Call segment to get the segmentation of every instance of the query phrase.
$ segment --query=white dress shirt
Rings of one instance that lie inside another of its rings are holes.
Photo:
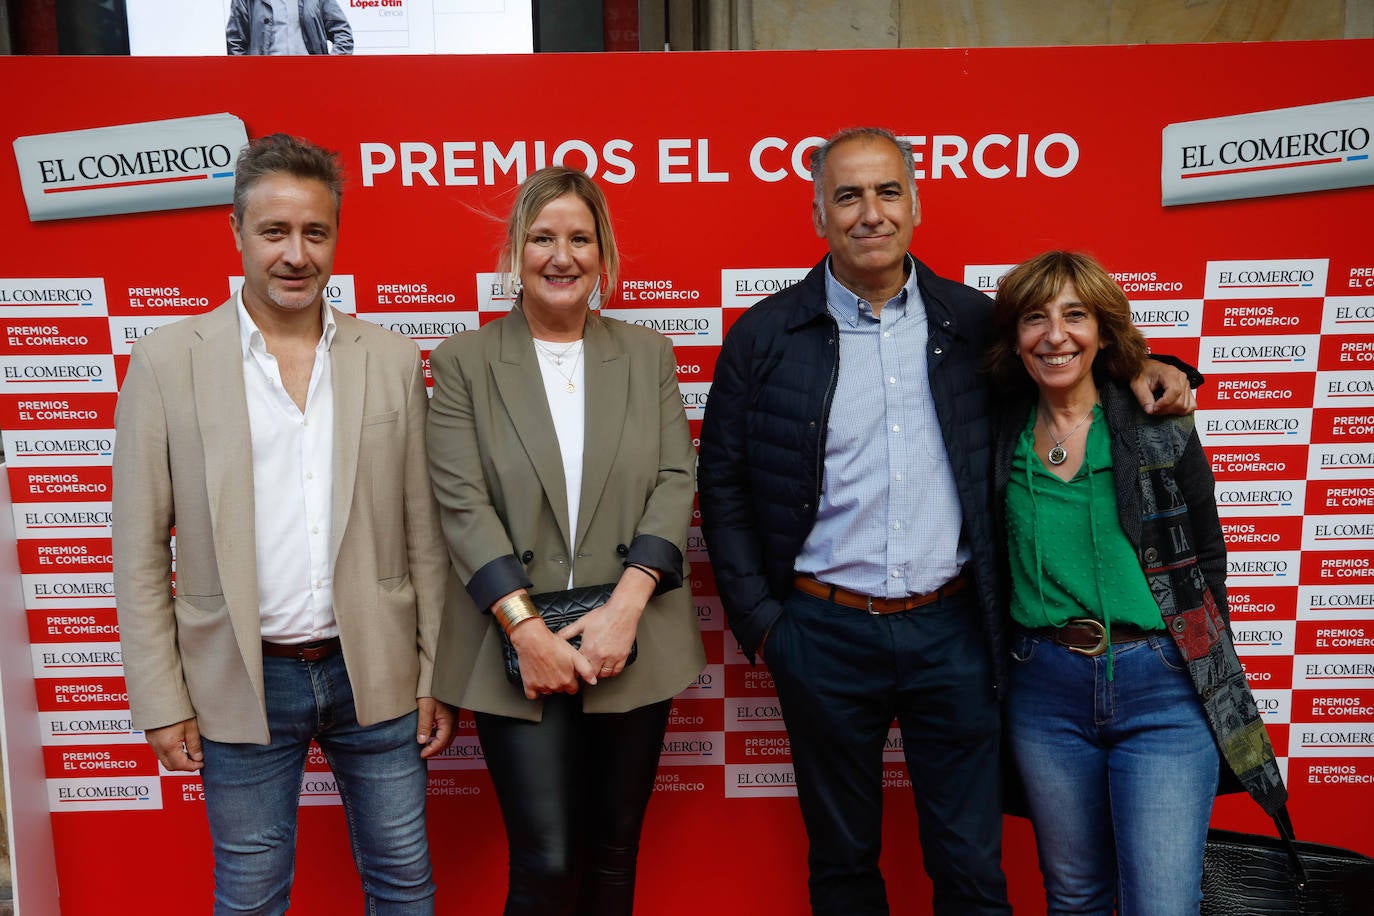
[[[332,601],[332,568],[330,554],[332,519],[333,420],[334,410],[329,349],[337,327],[330,307],[323,305],[323,332],[317,345],[303,413],[284,388],[276,358],[267,351],[264,337],[245,308],[240,292],[238,306],[243,357],[243,373],[251,435],[257,573],[261,635],[267,641],[288,645],[338,636]]]

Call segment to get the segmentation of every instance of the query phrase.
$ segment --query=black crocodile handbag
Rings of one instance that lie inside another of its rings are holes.
[[[1274,819],[1279,838],[1213,829],[1209,831],[1204,854],[1202,916],[1364,916],[1374,912],[1374,860],[1353,850],[1295,840],[1286,805]]]
[[[531,596],[531,600],[550,631],[556,633],[608,601],[615,587],[615,582],[601,585],[586,586]],[[504,630],[500,630],[506,676],[511,683],[518,686],[522,684],[517,652]],[[635,661],[637,656],[637,641],[632,645],[626,661],[626,667]],[[570,641],[574,648],[580,648],[580,637],[575,637]]]

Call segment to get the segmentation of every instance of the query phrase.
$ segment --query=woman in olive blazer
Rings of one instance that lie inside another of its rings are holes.
[[[652,787],[672,697],[693,682],[706,662],[685,575],[684,550],[694,490],[694,455],[679,392],[672,344],[649,329],[598,316],[588,302],[610,298],[619,261],[602,192],[583,173],[554,166],[531,175],[518,195],[502,260],[518,291],[513,312],[479,329],[448,338],[430,357],[435,389],[428,422],[428,445],[445,538],[463,590],[450,598],[437,649],[434,695],[473,710],[511,843],[511,883],[505,913],[631,913],[638,835]],[[608,603],[556,636],[529,613],[526,596],[603,583],[616,583]],[[519,653],[522,686],[506,679],[498,627],[506,627]],[[582,637],[580,652],[567,641],[569,631]],[[627,665],[630,647],[637,643],[638,661]]]

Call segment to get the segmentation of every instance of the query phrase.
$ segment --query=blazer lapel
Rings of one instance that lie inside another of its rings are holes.
[[[566,543],[572,545],[567,509],[567,492],[560,451],[529,329],[522,312],[515,308],[502,322],[499,352],[491,362],[491,368],[502,402],[549,501]]]
[[[257,646],[260,640],[255,543],[255,511],[250,429],[242,371],[243,357],[235,298],[207,316],[200,331],[201,341],[191,350],[191,372],[196,413],[204,450],[206,487],[214,540],[213,547],[226,603],[230,610],[239,647]]]
[[[334,423],[333,456],[333,479],[330,569],[335,567],[344,533],[349,519],[357,473],[367,378],[367,356],[365,348],[359,343],[360,335],[349,325],[350,317],[336,312],[335,317],[338,326],[330,351]]]
[[[619,448],[626,419],[629,382],[629,358],[616,344],[602,319],[593,318],[587,322],[584,344],[586,394],[585,401],[585,434],[577,542],[581,542],[594,515]]]

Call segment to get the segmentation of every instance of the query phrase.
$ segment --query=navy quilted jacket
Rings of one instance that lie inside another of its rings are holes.
[[[722,602],[737,640],[752,660],[791,587],[794,561],[815,520],[824,467],[825,434],[839,367],[837,325],[826,308],[824,260],[799,283],[760,302],[742,315],[727,335],[717,363],[702,430],[698,476],[702,524]],[[962,505],[963,537],[972,549],[971,572],[982,609],[983,630],[999,684],[1005,669],[997,574],[999,559],[990,510],[992,443],[988,385],[978,368],[989,324],[992,301],[974,289],[938,276],[917,260],[915,268],[928,319],[927,358],[931,389]]]

